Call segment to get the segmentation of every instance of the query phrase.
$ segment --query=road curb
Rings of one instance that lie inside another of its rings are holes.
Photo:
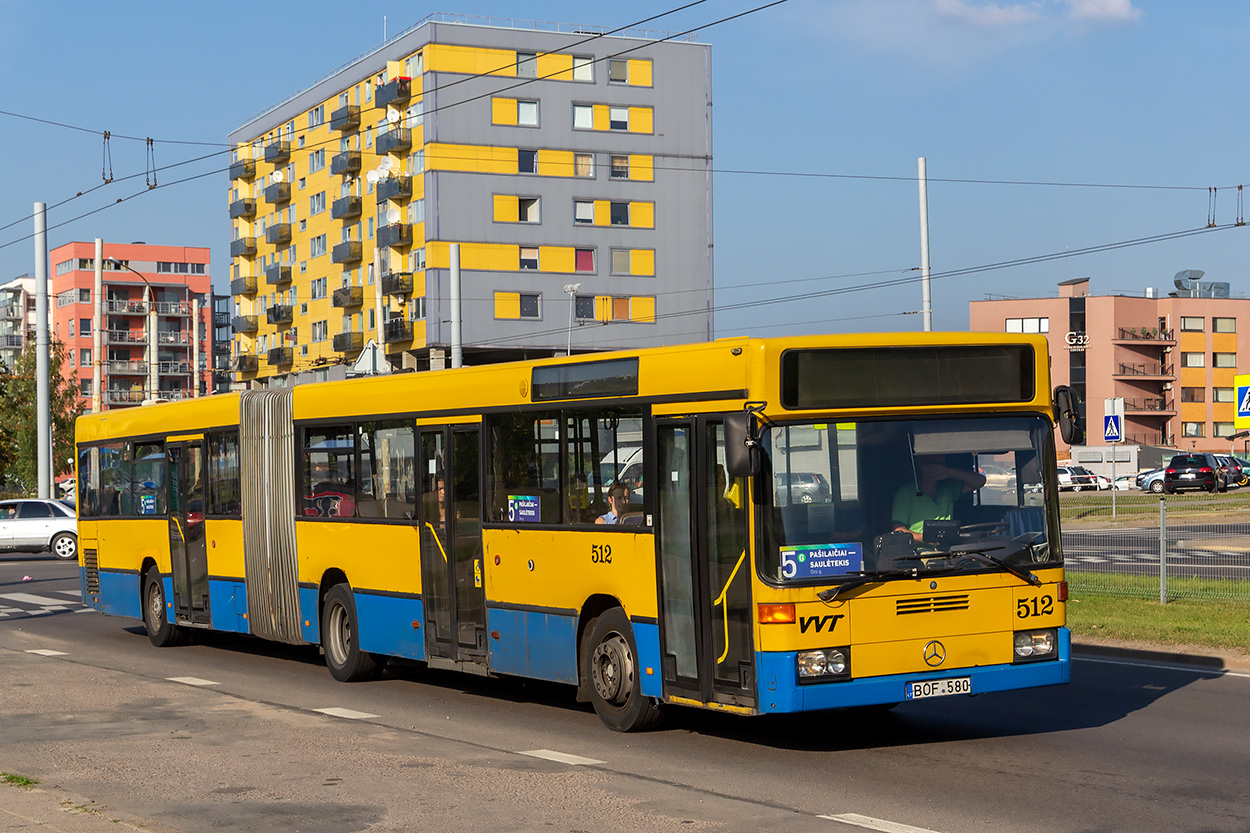
[[[0,784],[0,829],[25,829],[29,826],[66,833],[116,833],[119,829],[141,831],[145,833],[181,833],[174,828],[120,811],[112,807],[72,793],[54,785],[24,787]]]
[[[1111,658],[1142,662],[1161,663],[1185,666],[1208,671],[1250,671],[1250,660],[1234,656],[1214,654],[1196,654],[1108,645],[1072,643],[1072,652],[1074,657]]]

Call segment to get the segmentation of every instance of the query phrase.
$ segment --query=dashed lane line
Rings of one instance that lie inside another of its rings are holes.
[[[212,686],[219,685],[219,682],[188,676],[174,677],[166,678],[167,681],[179,683],[192,686]]]
[[[25,652],[46,657],[67,656],[66,652],[63,652],[50,649],[30,649]]]
[[[570,765],[595,765],[604,764],[604,761],[593,759],[546,749],[537,749],[539,750],[519,751],[518,754]]]
[[[937,833],[933,830],[852,813],[834,815],[819,815],[818,818],[835,821],[885,833]]]
[[[313,709],[312,711],[324,714],[329,716],[355,720],[376,718],[380,715],[357,711],[351,709],[336,707],[329,708]]]

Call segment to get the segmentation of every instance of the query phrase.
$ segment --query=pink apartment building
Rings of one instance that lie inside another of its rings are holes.
[[[1198,283],[1201,271],[1177,274],[1177,289],[1161,298],[1153,288],[1138,294],[1091,295],[1089,277],[1061,282],[1059,297],[998,299],[969,302],[971,331],[1040,333],[1048,337],[1054,385],[1069,384],[1079,389],[1086,404],[1087,445],[1102,445],[1104,399],[1121,396],[1125,401],[1125,434],[1127,443],[1227,452],[1236,410],[1234,378],[1237,373],[1250,373],[1250,349],[1244,357],[1238,349],[1239,332],[1250,332],[1250,299],[1227,297],[1228,284]]]

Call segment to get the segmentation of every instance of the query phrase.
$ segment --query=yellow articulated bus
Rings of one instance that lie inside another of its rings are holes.
[[[875,706],[1068,682],[1070,665],[1055,469],[1055,423],[1069,440],[1081,431],[1078,405],[1070,388],[1050,390],[1044,338],[982,334],[884,334],[749,339],[332,382],[233,394],[85,416],[76,423],[83,596],[102,613],[143,619],[154,645],[176,644],[197,629],[237,632],[282,642],[319,644],[337,680],[367,680],[390,656],[482,675],[514,675],[572,684],[612,730],[652,727],[667,703],[749,715]]]

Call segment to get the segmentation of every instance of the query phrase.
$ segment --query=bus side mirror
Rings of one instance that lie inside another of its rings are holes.
[[[1054,391],[1054,401],[1055,417],[1060,429],[1061,438],[1067,445],[1077,445],[1083,443],[1085,438],[1084,415],[1084,406],[1076,390],[1069,386],[1057,386]]]
[[[748,412],[736,412],[724,415],[725,451],[726,474],[729,478],[748,477],[756,475],[761,469],[760,450],[756,436],[754,415]]]

